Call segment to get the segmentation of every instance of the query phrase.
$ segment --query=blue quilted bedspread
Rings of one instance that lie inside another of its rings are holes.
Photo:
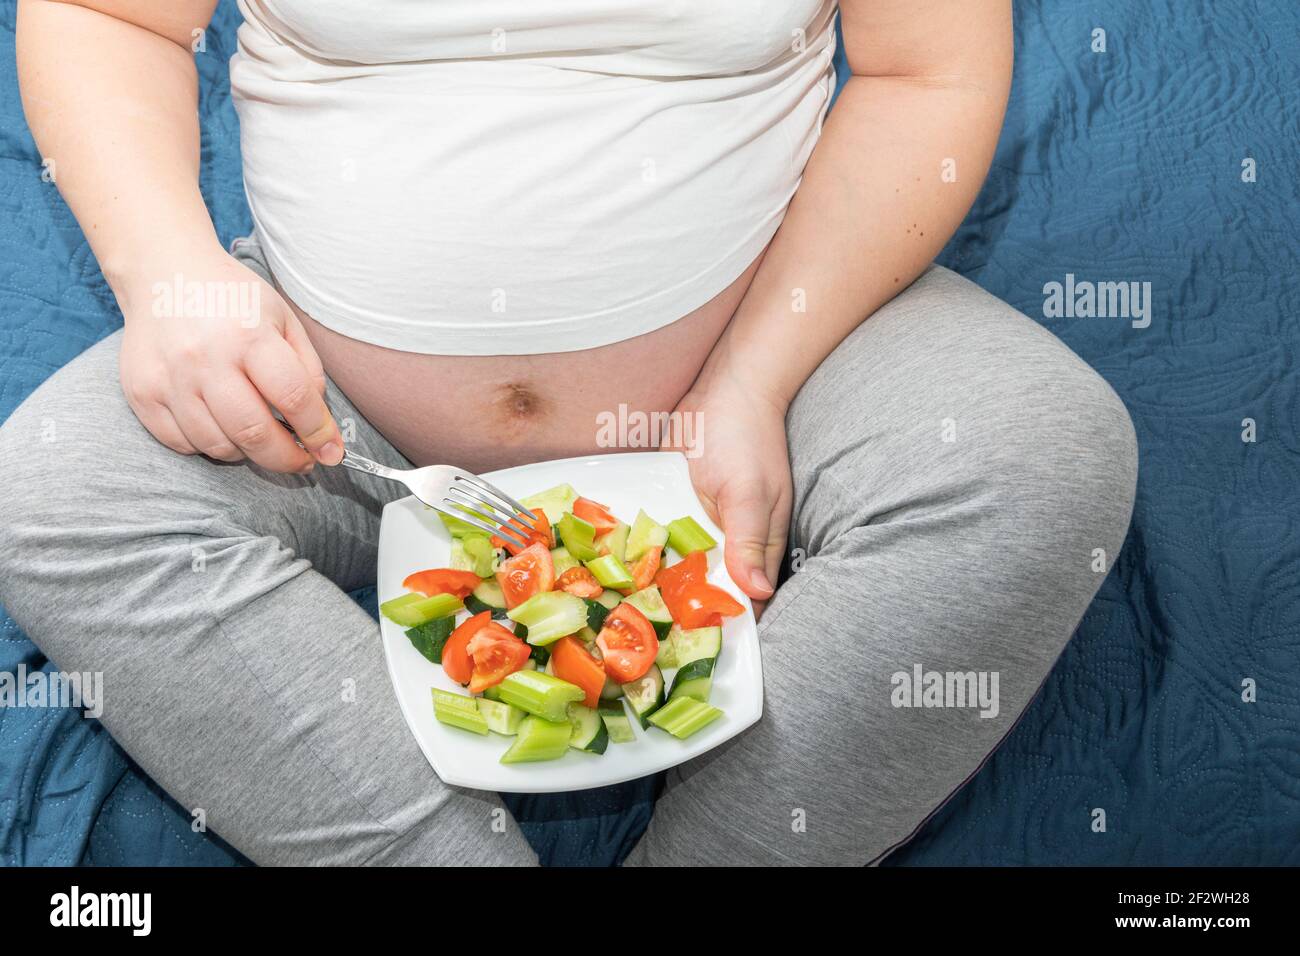
[[[944,262],[1047,325],[1107,378],[1127,403],[1139,434],[1142,462],[1134,524],[1124,551],[1038,701],[982,771],[891,863],[1300,864],[1300,389],[1295,372],[1300,306],[1297,146],[1300,141],[1300,6],[1292,0],[1043,0],[1018,2],[1016,80],[995,166],[976,207],[943,255]],[[0,709],[0,860],[7,864],[233,864],[241,857],[214,837],[191,832],[188,817],[124,755],[98,723],[64,710]],[[14,0],[0,0],[0,420],[52,372],[120,324],[119,314],[77,225],[50,184],[22,117],[14,69]],[[644,782],[597,793],[517,800],[513,805],[545,861],[612,863],[636,838],[649,816],[650,784]],[[223,240],[247,231],[235,120],[226,75],[238,13],[223,0],[202,54],[203,191]],[[1044,284],[1075,281],[1150,282],[1152,305],[1149,327],[1121,318],[1045,317]],[[37,649],[0,612],[0,671],[48,666]],[[1092,832],[1093,808],[1106,810],[1106,832]],[[1245,419],[1254,420],[1255,442],[1242,441]],[[1247,679],[1258,689],[1254,703],[1241,699]]]

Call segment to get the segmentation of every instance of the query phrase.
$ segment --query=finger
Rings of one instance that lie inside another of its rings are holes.
[[[151,402],[143,408],[134,409],[142,424],[158,441],[174,451],[186,455],[196,454],[197,450],[187,438],[169,409],[163,405]]]
[[[241,461],[245,456],[216,421],[203,399],[197,394],[173,404],[175,420],[196,451],[212,459],[227,462]]]
[[[766,569],[768,561],[769,537],[773,509],[772,503],[759,485],[743,485],[724,489],[718,499],[718,507],[725,536],[725,563],[733,580],[750,598],[765,599],[770,597],[774,589]]]
[[[285,339],[300,359],[309,376],[317,386],[323,396],[326,392],[326,377],[319,357],[305,330],[296,316],[290,311],[287,316],[284,332]]]
[[[293,438],[276,420],[262,395],[246,377],[236,371],[231,371],[204,386],[203,397],[214,419],[228,438],[252,461],[271,471],[290,473],[310,471],[313,459],[294,442]]]
[[[245,359],[245,370],[251,383],[270,405],[279,411],[293,428],[298,437],[314,458],[328,465],[335,465],[342,459],[343,447],[341,435],[316,383],[291,346],[284,339],[271,338],[250,352]]]

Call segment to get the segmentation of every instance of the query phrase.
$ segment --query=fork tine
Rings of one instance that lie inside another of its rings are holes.
[[[473,483],[462,479],[458,484],[452,485],[448,491],[455,491],[473,499],[477,507],[485,506],[495,512],[505,515],[502,522],[511,521],[522,526],[528,531],[534,530],[536,519],[531,512],[526,510],[518,512],[497,501],[493,501],[485,492]]]
[[[468,472],[458,471],[457,476],[462,482],[490,495],[509,506],[511,510],[523,518],[527,519],[526,523],[531,528],[535,519],[530,509],[481,477]]]
[[[515,517],[511,513],[492,502],[474,495],[469,488],[457,486],[448,487],[446,494],[451,500],[471,509],[486,520],[492,520],[504,524],[508,523]]]
[[[487,533],[507,540],[521,548],[527,547],[528,542],[519,537],[518,533],[506,528],[498,528],[481,520],[473,514],[460,509],[457,502],[447,499],[443,499],[454,507],[445,508],[438,506],[432,506],[436,511],[462,521]]]

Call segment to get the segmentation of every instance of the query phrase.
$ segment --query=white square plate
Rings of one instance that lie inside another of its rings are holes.
[[[489,473],[483,477],[517,499],[562,483],[572,484],[578,494],[606,504],[615,515],[629,523],[640,508],[663,523],[690,514],[720,543],[709,555],[709,580],[732,594],[746,608],[743,615],[723,620],[723,650],[717,664],[710,702],[722,709],[725,715],[684,741],[652,727],[643,731],[633,719],[636,742],[610,745],[603,756],[571,750],[557,761],[508,765],[498,762],[512,740],[492,733],[485,737],[441,724],[432,717],[431,686],[465,692],[412,646],[402,627],[382,618],[380,630],[390,676],[407,724],[439,778],[451,785],[501,792],[558,792],[600,787],[642,777],[674,766],[707,752],[755,723],[762,716],[762,672],[756,625],[750,601],[729,578],[721,559],[722,532],[708,519],[690,484],[686,459],[679,454],[656,452],[615,454],[537,463]],[[414,571],[448,566],[451,539],[437,515],[411,496],[385,506],[379,539],[378,592],[380,603],[400,595],[405,577]],[[664,675],[670,685],[673,670]]]

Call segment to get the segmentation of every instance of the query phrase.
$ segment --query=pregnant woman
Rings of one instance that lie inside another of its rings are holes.
[[[631,863],[869,863],[899,845],[982,764],[1032,698],[1082,616],[1126,534],[1137,467],[1132,425],[1112,390],[1045,329],[932,261],[970,207],[993,156],[1011,78],[1010,0],[436,0],[243,0],[238,52],[230,64],[254,234],[221,247],[199,191],[198,83],[190,45],[211,16],[214,0],[22,0],[18,24],[20,82],[30,125],[117,298],[126,325],[43,384],[0,430],[0,601],[59,668],[104,673],[103,724],[154,779],[256,863],[535,863],[535,857],[495,795],[442,786],[402,723],[371,620],[344,592],[372,581],[380,511],[402,488],[334,466],[345,446],[395,467],[447,462],[477,471],[599,451],[601,412],[683,412],[699,425],[690,470],[697,493],[725,531],[728,572],[759,603],[766,714],[749,732],[673,773]],[[996,677],[994,707],[901,694],[916,669]],[[844,43],[852,74],[829,117],[835,43]],[[306,452],[272,418],[273,407],[295,427]]]

